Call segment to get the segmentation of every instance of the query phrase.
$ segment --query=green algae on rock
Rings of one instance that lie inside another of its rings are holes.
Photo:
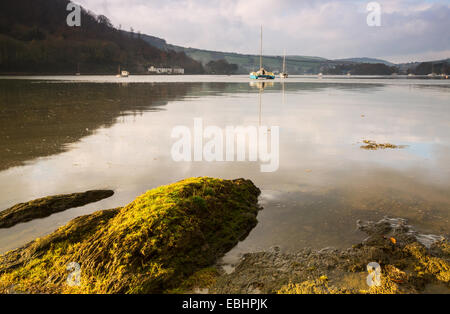
[[[174,289],[196,272],[211,265],[246,236],[257,223],[256,217],[259,210],[258,201],[260,190],[249,180],[240,179],[231,181],[209,178],[191,178],[169,185],[150,190],[123,208],[97,212],[91,215],[77,218],[48,236],[34,241],[23,247],[0,256],[0,292],[7,292],[12,285],[16,291],[31,293],[162,293]],[[66,282],[68,274],[66,266],[74,261],[81,266],[81,280],[79,286],[69,286]]]
[[[83,206],[90,203],[96,202],[109,197],[115,193],[111,190],[92,190],[87,192],[50,196],[41,198],[24,203],[20,203],[0,212],[0,228],[8,228],[20,223],[27,222],[39,218],[47,217],[54,213],[60,212],[71,208]]]

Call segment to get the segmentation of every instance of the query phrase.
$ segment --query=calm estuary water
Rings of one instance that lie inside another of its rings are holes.
[[[0,210],[18,203],[49,195],[78,192],[93,189],[113,189],[116,195],[100,202],[69,210],[41,219],[0,230],[0,252],[5,252],[51,232],[71,219],[97,210],[123,206],[149,189],[193,176],[209,176],[230,179],[243,177],[250,179],[262,190],[261,203],[264,207],[258,216],[259,224],[226,258],[231,260],[241,253],[269,248],[276,245],[287,251],[307,247],[346,247],[362,239],[363,235],[356,230],[356,219],[380,219],[386,215],[406,218],[422,232],[450,235],[450,80],[420,80],[383,78],[293,77],[282,83],[278,80],[270,84],[251,84],[246,77],[179,76],[175,77],[140,76],[127,78],[78,76],[66,77],[0,78]],[[205,126],[256,126],[260,124],[280,127],[279,170],[271,173],[261,173],[259,162],[174,162],[170,153],[175,139],[171,138],[172,128],[182,125],[192,128],[196,117],[202,118]],[[364,139],[407,146],[402,149],[369,151],[360,148]]]

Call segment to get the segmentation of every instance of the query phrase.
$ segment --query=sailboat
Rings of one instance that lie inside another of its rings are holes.
[[[262,27],[261,25],[261,29],[260,48],[260,68],[258,71],[250,73],[250,78],[253,79],[275,79],[275,76],[273,72],[270,72],[264,69],[262,63]]]
[[[281,73],[280,74],[280,78],[284,79],[287,78],[288,78],[288,73],[286,71],[286,54],[284,50],[283,65],[283,69]]]

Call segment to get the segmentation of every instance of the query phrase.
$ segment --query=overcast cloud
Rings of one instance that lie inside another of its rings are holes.
[[[318,56],[332,59],[350,57],[376,57],[395,62],[421,61],[446,58],[450,58],[450,0],[384,0],[376,1],[382,6],[381,27],[369,27],[366,22],[367,13],[366,6],[370,1],[344,0],[316,0],[312,1],[294,0],[74,0],[79,4],[97,14],[103,14],[109,17],[115,26],[122,25],[122,29],[129,30],[131,26],[135,31],[163,38],[169,43],[189,47],[223,51],[256,54],[259,49],[259,25],[264,24],[264,54],[281,55],[285,48],[288,54]]]

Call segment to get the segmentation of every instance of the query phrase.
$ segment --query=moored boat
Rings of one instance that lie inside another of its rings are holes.
[[[284,50],[283,65],[283,69],[281,73],[280,74],[280,78],[284,79],[287,78],[288,78],[288,73],[286,71],[286,54]]]
[[[261,68],[259,71],[253,72],[250,73],[250,78],[253,79],[275,79],[275,76],[273,72],[266,71],[264,68]]]
[[[255,72],[255,71],[250,73],[250,78],[253,79],[275,79],[275,74],[272,72],[268,71],[263,68],[262,61],[262,27],[261,25],[261,30],[260,49],[260,68],[259,70]]]
[[[130,73],[128,71],[122,70],[121,69],[119,65],[118,74],[116,76],[117,78],[128,77]]]

